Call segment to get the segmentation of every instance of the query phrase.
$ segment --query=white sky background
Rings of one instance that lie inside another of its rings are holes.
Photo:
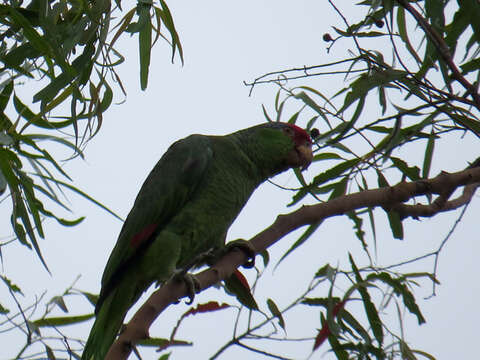
[[[271,110],[276,89],[273,85],[256,87],[251,98],[243,83],[270,71],[333,61],[346,53],[340,44],[329,56],[321,36],[333,25],[339,26],[342,22],[324,1],[280,1],[206,2],[169,1],[185,54],[185,66],[181,67],[177,57],[175,65],[170,64],[170,48],[164,43],[153,48],[148,90],[142,93],[139,88],[136,38],[118,47],[128,60],[119,71],[128,92],[127,102],[106,111],[101,131],[86,148],[86,163],[79,160],[68,163],[65,168],[79,187],[121,215],[126,216],[144,179],[171,143],[192,133],[224,134],[265,121],[260,106],[263,102]],[[406,314],[406,339],[412,346],[429,352],[439,359],[474,358],[479,316],[474,300],[480,297],[477,273],[479,199],[477,195],[451,240],[447,244],[440,258],[438,277],[443,284],[437,288],[438,296],[426,301],[421,299],[431,293],[431,286],[426,281],[416,294],[427,323],[419,327],[414,317]],[[71,200],[76,216],[87,215],[86,221],[74,228],[64,228],[50,221],[46,227],[47,240],[41,242],[42,251],[53,275],[46,273],[34,254],[19,245],[3,249],[5,273],[28,292],[24,304],[34,301],[33,295],[48,291],[47,298],[59,294],[80,274],[76,287],[97,294],[104,266],[121,227],[121,223],[92,204],[72,195]],[[351,221],[329,218],[306,244],[288,258],[271,278],[271,266],[258,290],[259,305],[266,311],[265,296],[273,298],[282,309],[309,282],[315,271],[327,263],[348,268],[347,252],[351,251],[357,261],[366,264],[365,256],[353,234]],[[455,221],[456,215],[443,215],[417,223],[412,220],[405,221],[405,241],[393,240],[384,215],[377,217],[379,264],[387,265],[436,249]],[[193,356],[202,359],[211,355],[231,337],[232,310],[202,316],[205,320],[191,319],[183,324],[177,338],[195,341],[194,347],[174,350],[172,359]],[[268,183],[257,190],[231,229],[228,239],[249,238],[270,224],[278,213],[291,212],[286,207],[291,195]],[[462,169],[477,156],[471,141],[456,139],[444,146],[433,164],[432,176],[441,170],[454,171]],[[287,329],[292,336],[299,329],[314,336],[320,326],[318,315],[313,316],[300,314],[287,318]],[[188,307],[182,304],[161,315],[150,332],[153,336],[167,337],[176,317]],[[0,359],[11,358],[25,340],[16,338],[1,347]],[[307,358],[313,342],[287,345],[295,351],[285,354],[297,358]],[[293,235],[271,248],[272,264],[296,240]],[[196,303],[213,300],[234,302],[216,290],[210,290],[198,296]],[[221,359],[261,359],[265,357],[230,349]],[[71,299],[67,304],[73,315],[92,311],[83,301]],[[315,81],[319,88],[340,88],[341,84],[322,77]],[[433,258],[412,267],[409,271],[432,271]],[[294,175],[289,173],[277,179],[279,185],[295,186]],[[324,345],[311,359],[331,358]],[[78,328],[77,336],[86,338],[92,322]],[[371,234],[366,220],[364,227],[372,251]],[[424,155],[421,149],[414,162],[421,164]],[[462,150],[469,155],[457,159]],[[317,296],[328,296],[326,290]],[[162,330],[162,323],[169,324]]]

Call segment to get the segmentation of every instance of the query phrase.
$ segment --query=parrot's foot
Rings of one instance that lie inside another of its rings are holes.
[[[247,260],[246,263],[242,265],[245,268],[251,268],[255,266],[255,262],[256,250],[250,242],[246,240],[242,239],[237,239],[237,240],[230,242],[226,244],[226,251],[229,251],[233,249],[235,249],[245,252],[243,253],[247,256]]]
[[[189,299],[186,303],[188,304],[186,305],[190,305],[192,304],[195,297],[195,294],[200,291],[200,284],[198,280],[194,275],[187,273],[188,269],[179,269],[181,270],[177,270],[173,276],[173,279],[177,281],[181,281],[185,283],[187,290],[187,295]]]

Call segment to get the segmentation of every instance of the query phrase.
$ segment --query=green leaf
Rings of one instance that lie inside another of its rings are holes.
[[[349,252],[349,260],[356,279],[357,288],[361,296],[362,300],[369,323],[372,329],[374,335],[379,345],[383,343],[384,334],[383,333],[383,327],[377,310],[371,299],[370,295],[367,290],[365,283],[360,274],[351,254]]]
[[[343,179],[335,184],[332,192],[330,195],[329,200],[331,200],[344,195],[346,194],[349,177],[347,176],[346,175]]]
[[[231,276],[224,280],[225,288],[230,294],[234,295],[241,304],[252,310],[258,310],[259,308],[250,290],[248,283],[240,271],[236,270]]]
[[[328,160],[332,160],[343,159],[341,156],[335,153],[323,152],[325,153],[319,153],[314,156],[313,159],[314,163],[315,161]]]
[[[191,342],[182,340],[172,340],[161,338],[147,338],[149,339],[144,339],[139,341],[138,344],[142,346],[153,347],[159,347],[162,349],[164,349],[170,346],[191,346],[192,344]]]
[[[424,351],[423,351],[416,349],[411,349],[412,352],[423,356],[424,357],[430,360],[436,360],[436,358],[432,355]]]
[[[315,278],[330,277],[330,275],[336,271],[336,269],[332,268],[328,263],[325,265],[316,272],[315,277]]]
[[[380,188],[387,187],[389,186],[388,182],[382,173],[378,170],[376,170],[377,176],[377,181]]]
[[[397,278],[393,278],[389,273],[384,272],[377,274],[373,273],[368,275],[366,279],[368,281],[377,280],[377,279],[383,282],[392,287],[396,295],[402,296],[403,302],[409,312],[417,316],[418,323],[421,324],[426,322],[418,306],[412,293],[404,283],[406,277]]]
[[[85,296],[88,301],[95,307],[96,304],[98,300],[99,296],[99,295],[94,294],[87,292],[81,291],[81,294]]]
[[[183,49],[177,32],[174,25],[173,18],[169,9],[165,1],[163,0],[159,0],[162,8],[159,15],[167,29],[170,33],[172,40],[172,55],[171,60],[173,64],[176,49],[178,51],[182,64],[184,64]]]
[[[0,195],[2,195],[5,191],[7,187],[7,182],[2,172],[0,170]]]
[[[472,37],[475,38],[476,43],[480,42],[480,20],[478,16],[480,12],[480,5],[477,0],[462,0],[460,4],[466,11],[469,19],[469,23],[472,28],[473,32]]]
[[[330,298],[305,298],[301,301],[301,305],[302,304],[310,306],[319,306],[323,307],[327,310],[333,304],[339,303],[342,300],[338,297],[332,297]]]
[[[478,136],[480,136],[480,121],[474,120],[466,116],[465,116],[458,114],[454,114],[453,112],[449,112],[450,117],[458,124],[470,130],[476,134]]]
[[[340,132],[339,133],[336,137],[327,141],[328,145],[334,144],[340,141],[345,134],[346,134],[352,129],[356,122],[359,118],[363,110],[365,103],[365,97],[361,97],[358,102],[356,109],[350,120],[351,121],[349,121],[340,125],[344,125]]]
[[[335,335],[331,334],[328,335],[328,340],[330,345],[338,360],[349,360],[349,355],[347,351],[343,349],[340,343]],[[323,321],[324,327],[327,321]]]
[[[303,91],[299,92],[299,93],[294,95],[295,98],[303,101],[305,105],[306,105],[315,111],[321,116],[326,119],[326,116],[322,108],[309,96]]]
[[[123,221],[123,219],[108,208],[107,207],[90,196],[74,186],[54,178],[37,174],[33,174],[35,175],[46,180],[52,181],[56,184],[69,189],[70,190],[85,198],[109,213],[121,221]]]
[[[273,300],[269,298],[268,300],[267,298],[267,305],[269,309],[273,316],[277,317],[279,322],[279,324],[285,331],[285,323],[282,314]]]
[[[95,314],[91,313],[91,314],[80,315],[64,317],[56,317],[44,318],[33,321],[33,324],[38,327],[53,327],[70,325],[80,323],[88,320],[95,317]]]
[[[345,214],[349,217],[348,218],[352,220],[354,224],[353,229],[355,230],[355,234],[356,236],[360,241],[364,250],[367,251],[368,246],[366,242],[364,237],[365,233],[362,228],[363,222],[363,221],[357,214],[354,210],[348,212]]]
[[[387,212],[389,223],[393,235],[395,239],[403,240],[404,236],[404,234],[402,222],[400,217],[398,213],[392,210]]]
[[[262,110],[264,115],[268,122],[273,122],[273,121],[269,116],[264,105],[262,103]]]
[[[62,296],[54,296],[50,301],[50,303],[56,304],[63,312],[68,313],[68,309],[64,300]]]
[[[141,89],[144,90],[147,88],[151,53],[152,29],[150,14],[150,5],[143,3],[138,3],[139,15],[139,21],[142,25],[139,31],[139,46],[140,68],[140,75]]]
[[[9,5],[9,15],[14,23],[17,24],[23,28],[23,34],[33,47],[43,54],[47,56],[51,53],[51,49],[49,44],[31,25],[28,19],[23,16],[15,7]]]
[[[421,60],[411,44],[410,39],[409,41],[408,33],[405,20],[405,11],[403,7],[398,5],[397,10],[397,24],[400,38],[401,38],[410,54],[412,55],[417,63],[417,64],[421,64]]]
[[[0,314],[6,314],[10,312],[10,310],[4,307],[0,304]]]
[[[41,253],[29,215],[25,204],[21,195],[21,188],[27,200],[29,209],[32,213],[33,218],[37,226],[40,224],[40,228],[36,228],[42,236],[41,224],[38,217],[38,212],[36,204],[36,200],[32,195],[31,185],[24,176],[22,183],[16,173],[22,174],[20,169],[21,163],[17,156],[12,152],[0,147],[0,172],[2,172],[8,182],[12,195],[13,205],[13,211],[11,221],[13,227],[16,235],[21,243],[30,248],[31,244],[45,268],[49,271],[48,267]],[[18,223],[18,218],[20,218],[22,224]],[[12,164],[18,168],[12,169]],[[28,244],[26,234],[30,240]]]
[[[299,190],[293,197],[292,201],[288,206],[292,206],[306,196],[310,190],[312,190],[317,186],[334,179],[353,167],[362,159],[356,158],[354,159],[348,160],[337,165],[318,175],[313,179],[312,183],[305,187]]]
[[[467,10],[464,6],[460,6],[454,15],[452,22],[445,27],[445,31],[446,35],[445,37],[445,41],[449,47],[452,56],[455,54],[458,40],[462,34],[467,28],[469,24],[468,14]]]
[[[399,158],[394,157],[390,157],[395,167],[401,171],[404,175],[413,181],[415,181],[420,179],[420,170],[417,166],[409,167],[407,163],[403,160]]]
[[[324,221],[322,221],[309,225],[307,229],[287,251],[282,256],[275,266],[274,269],[276,269],[285,258],[292,252],[305,242],[317,229],[321,224]]]
[[[4,276],[0,276],[0,277],[4,283],[9,289],[11,292],[16,293],[23,295],[23,294],[20,288],[9,279],[8,278]]]
[[[467,74],[471,72],[476,71],[480,69],[480,58],[476,58],[478,59],[474,59],[460,66],[462,70],[462,74]]]
[[[368,74],[363,74],[356,80],[350,84],[350,90],[345,97],[344,103],[342,107],[338,112],[341,113],[345,111],[349,106],[357,100],[365,99],[370,90],[374,89],[382,85],[386,85],[403,78],[407,75],[404,71],[396,70],[391,68],[386,70],[380,69],[376,69]]]
[[[48,358],[48,360],[56,360],[56,358],[53,351],[52,350],[49,346],[45,344],[46,353]]]
[[[264,266],[265,268],[268,264],[270,260],[270,257],[267,249],[266,249],[259,254],[262,256]]]
[[[11,81],[5,85],[0,94],[0,114],[4,114],[3,113],[7,105],[14,87],[14,83],[15,82]],[[1,130],[7,130],[5,129],[0,129]]]
[[[402,340],[399,340],[401,355],[402,355],[402,359],[409,360],[417,360],[417,359],[406,343]]]
[[[432,128],[431,134],[428,139],[427,144],[425,150],[423,165],[422,172],[422,178],[427,179],[429,175],[432,159],[435,143],[435,138],[436,138],[433,127]]]
[[[344,321],[351,327],[362,337],[366,344],[371,344],[372,341],[368,333],[363,327],[355,318],[352,314],[347,311],[348,310],[343,309],[339,316],[339,321]]]

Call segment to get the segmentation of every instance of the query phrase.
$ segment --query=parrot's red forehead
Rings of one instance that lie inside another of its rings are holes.
[[[295,143],[300,143],[309,142],[311,145],[312,141],[311,138],[307,131],[293,124],[291,124],[287,123],[286,125],[292,129],[294,130],[294,139]]]

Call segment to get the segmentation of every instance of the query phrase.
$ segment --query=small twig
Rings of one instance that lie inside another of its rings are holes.
[[[283,360],[291,360],[291,358],[288,358],[277,355],[263,351],[262,350],[251,347],[240,342],[236,342],[235,344],[248,350],[256,353],[264,355],[271,358]]]
[[[443,248],[449,239],[450,239],[456,228],[462,219],[468,207],[469,203],[467,203],[464,208],[463,208],[461,213],[448,233],[441,243],[437,250],[434,252],[435,256],[434,260],[434,264],[433,275],[435,279],[437,273],[439,256]],[[433,280],[432,290],[432,294],[425,299],[428,299],[436,295],[436,287],[437,283]]]

